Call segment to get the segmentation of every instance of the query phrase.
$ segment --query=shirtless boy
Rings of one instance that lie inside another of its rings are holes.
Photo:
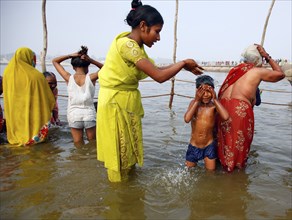
[[[191,121],[191,128],[192,128],[190,141],[186,155],[186,163],[185,163],[188,168],[196,166],[199,160],[204,160],[205,166],[207,170],[215,170],[216,166],[217,151],[217,147],[215,129],[216,116],[217,114],[224,120],[229,120],[229,114],[216,98],[216,94],[214,90],[214,82],[213,78],[207,75],[202,75],[204,76],[199,76],[196,80],[196,88],[197,88],[195,97],[190,103],[187,111],[184,117],[185,122],[188,123]]]

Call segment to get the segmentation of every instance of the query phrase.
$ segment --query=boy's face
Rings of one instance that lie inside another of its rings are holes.
[[[52,76],[47,76],[49,77],[46,77],[48,83],[52,91],[57,87],[57,83],[56,78]]]
[[[203,84],[199,87],[202,87],[203,91],[202,97],[201,100],[202,103],[207,104],[212,100],[212,94],[211,90],[213,90],[213,89],[210,85],[206,84]]]

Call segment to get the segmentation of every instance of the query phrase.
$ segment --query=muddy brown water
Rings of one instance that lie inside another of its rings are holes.
[[[130,175],[129,180],[121,183],[110,183],[107,179],[107,175],[102,163],[96,160],[96,143],[88,143],[78,150],[74,147],[69,129],[66,123],[66,109],[67,101],[66,97],[59,97],[61,119],[64,123],[63,127],[51,128],[48,140],[44,143],[27,148],[12,146],[8,144],[0,146],[0,173],[1,177],[0,186],[0,211],[1,219],[182,219],[292,219],[291,194],[291,145],[292,141],[291,104],[291,85],[286,79],[276,83],[262,83],[260,88],[264,90],[262,94],[263,104],[255,108],[255,134],[246,169],[229,174],[224,172],[219,165],[215,172],[206,172],[201,162],[198,167],[189,171],[184,168],[184,158],[190,134],[190,125],[184,123],[183,116],[191,99],[183,97],[175,96],[172,110],[168,108],[169,97],[149,98],[142,98],[145,111],[143,122],[144,152],[144,166],[135,168]],[[162,84],[146,82],[139,84],[142,96],[154,95],[168,93],[171,86],[169,82]],[[177,81],[175,85],[175,93],[190,96],[194,95],[195,84]],[[225,73],[205,73],[215,78],[217,91],[226,75]],[[176,78],[193,81],[196,77],[182,71]],[[59,83],[60,94],[66,94],[66,88],[64,83]]]

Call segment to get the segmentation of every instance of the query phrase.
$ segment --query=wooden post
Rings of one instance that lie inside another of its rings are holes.
[[[174,31],[174,44],[173,59],[173,63],[176,63],[176,57],[177,41],[177,28],[178,12],[178,8],[179,4],[178,0],[176,0],[176,10],[175,14]],[[172,104],[174,95],[174,93],[175,77],[172,77],[171,82],[171,89],[170,96],[169,107],[170,109],[172,108]]]
[[[41,62],[42,72],[45,72],[46,70],[46,63],[45,63],[47,51],[47,32],[46,15],[46,0],[42,0],[42,12],[43,28],[43,51],[41,53]]]
[[[269,18],[271,14],[271,12],[275,2],[275,0],[272,0],[272,1],[267,17],[265,23],[263,32],[261,42],[261,46],[265,45],[264,44],[265,37],[267,25],[268,25]]]

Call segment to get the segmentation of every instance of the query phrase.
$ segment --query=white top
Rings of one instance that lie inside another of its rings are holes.
[[[74,77],[75,76],[71,75],[68,84],[67,89],[69,97],[68,101],[67,114],[67,120],[72,123],[76,121],[96,121],[96,112],[93,101],[94,99],[95,87],[90,79],[89,75],[86,75],[85,82],[82,86],[80,86],[75,82]]]

